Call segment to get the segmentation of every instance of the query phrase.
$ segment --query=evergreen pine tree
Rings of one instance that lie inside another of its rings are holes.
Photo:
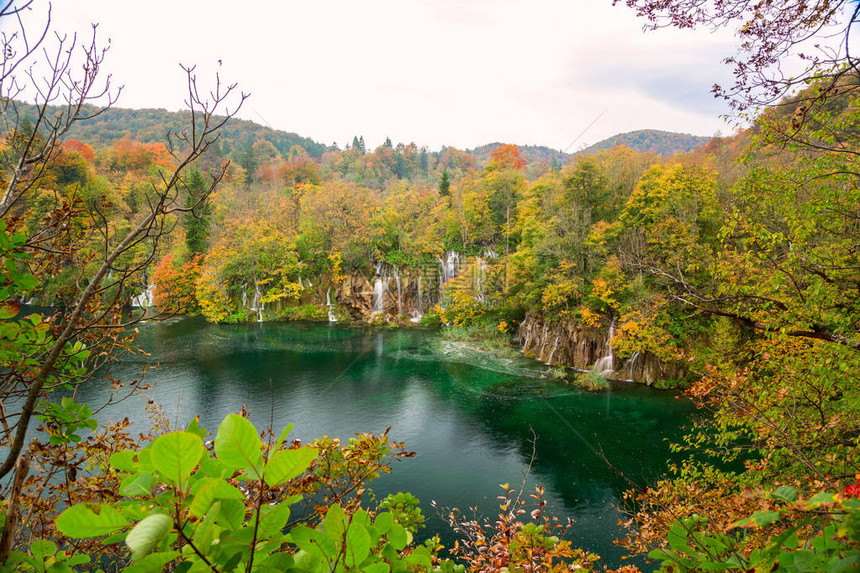
[[[438,191],[440,196],[445,197],[450,196],[450,179],[447,170],[443,170],[438,185]]]
[[[186,181],[186,194],[184,206],[188,209],[183,215],[183,225],[185,229],[185,241],[191,255],[204,253],[206,249],[211,215],[211,206],[206,196],[207,188],[206,180],[199,170],[195,169],[190,172]]]
[[[426,148],[422,148],[419,157],[419,167],[422,172],[427,173],[429,170],[429,155]]]

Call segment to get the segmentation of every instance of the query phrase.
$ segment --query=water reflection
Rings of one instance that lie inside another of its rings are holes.
[[[422,500],[424,512],[432,517],[427,530],[447,532],[428,504],[433,500],[446,507],[476,507],[484,515],[495,515],[500,483],[521,483],[534,448],[536,454],[528,485],[544,484],[551,509],[561,517],[575,518],[574,542],[602,555],[609,564],[619,565],[622,552],[611,543],[618,536],[616,504],[627,484],[602,458],[601,450],[616,469],[635,482],[653,481],[663,470],[669,456],[666,440],[677,440],[691,412],[688,404],[671,394],[633,385],[613,385],[611,392],[589,393],[542,378],[549,372],[542,365],[526,359],[500,359],[440,338],[437,333],[418,329],[377,330],[332,324],[261,324],[234,326],[209,325],[193,318],[166,323],[143,325],[137,341],[151,356],[128,355],[113,368],[112,376],[127,379],[137,377],[146,362],[160,363],[146,378],[158,386],[148,393],[181,425],[198,413],[203,424],[214,429],[223,416],[246,405],[255,424],[265,426],[273,419],[276,432],[289,422],[296,424],[292,436],[306,440],[326,434],[344,439],[360,432],[381,432],[391,425],[391,435],[418,455],[396,466],[394,474],[380,479],[374,488],[379,498],[390,492],[411,491]],[[111,409],[109,417],[127,416],[140,424],[148,424],[141,397]],[[81,392],[81,399],[96,404],[102,396],[92,386]]]

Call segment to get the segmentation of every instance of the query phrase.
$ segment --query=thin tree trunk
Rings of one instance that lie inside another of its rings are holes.
[[[20,505],[19,501],[24,481],[29,472],[29,464],[30,454],[27,452],[19,458],[15,468],[15,475],[11,492],[8,499],[6,518],[0,543],[0,564],[4,564],[8,559],[15,545],[15,533],[20,515]]]

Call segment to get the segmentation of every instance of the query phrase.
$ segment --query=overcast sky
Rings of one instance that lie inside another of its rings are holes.
[[[733,54],[733,37],[728,33],[664,31],[642,33],[643,22],[624,6],[612,7],[611,0],[290,0],[240,3],[217,0],[186,0],[135,2],[112,0],[56,0],[52,11],[55,30],[86,32],[90,23],[99,22],[99,35],[112,41],[105,67],[124,88],[119,107],[181,109],[186,85],[179,63],[196,64],[202,85],[208,84],[217,68],[223,78],[252,94],[239,116],[328,144],[351,142],[354,135],[363,135],[370,149],[386,139],[438,148],[444,145],[468,148],[495,141],[539,145],[572,151],[618,133],[646,128],[705,135],[732,130],[720,117],[728,108],[710,94],[710,86],[730,76],[721,60]]]

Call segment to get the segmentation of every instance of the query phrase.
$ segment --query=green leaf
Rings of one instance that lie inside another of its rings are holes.
[[[388,564],[381,562],[368,565],[362,567],[362,571],[365,573],[389,573],[390,567]]]
[[[221,506],[220,515],[217,522],[228,530],[237,531],[242,528],[245,516],[245,509],[243,501],[232,499],[225,499],[220,502]]]
[[[428,549],[423,546],[419,546],[406,557],[406,563],[417,566],[422,570],[427,570],[431,567],[432,559]]]
[[[138,464],[136,470],[142,470],[152,472],[157,471],[152,461],[152,451],[151,447],[147,447],[137,452],[137,456]]]
[[[152,550],[160,540],[170,532],[173,524],[171,518],[164,514],[156,514],[146,517],[141,521],[129,532],[125,542],[133,554],[133,560],[137,561],[142,558]]]
[[[365,527],[357,523],[351,523],[347,531],[346,540],[346,562],[349,567],[356,568],[367,558],[370,553],[370,537]]]
[[[688,533],[684,526],[676,522],[676,524],[672,526],[667,534],[667,539],[671,548],[677,551],[682,551],[689,554],[693,551],[689,546],[687,537]]]
[[[34,558],[40,561],[44,561],[47,559],[55,556],[57,552],[57,546],[51,542],[46,540],[37,540],[32,543],[30,547],[30,551]]]
[[[198,436],[203,440],[206,436],[208,432],[205,428],[201,428],[199,424],[199,416],[195,416],[192,420],[188,425],[186,429],[187,432],[194,434]]]
[[[341,548],[344,536],[347,529],[347,518],[342,508],[338,503],[330,507],[324,519],[325,532],[329,535],[336,545],[337,551]]]
[[[128,521],[119,511],[108,505],[80,504],[67,508],[55,521],[55,525],[60,532],[70,538],[77,539],[107,535],[129,525]]]
[[[287,436],[293,428],[293,424],[288,424],[282,431],[275,443],[273,450],[278,451],[284,442]]]
[[[234,470],[216,458],[205,456],[201,462],[199,472],[206,476],[221,478],[227,478],[233,475]]]
[[[239,564],[242,559],[243,553],[240,551],[232,554],[230,558],[226,560],[224,565],[221,570],[224,571],[232,571]]]
[[[189,508],[190,514],[197,517],[203,517],[209,509],[216,499],[235,499],[244,500],[244,495],[237,488],[222,480],[216,478],[212,478],[204,483],[195,494],[194,498]]]
[[[761,526],[765,526],[770,524],[780,519],[780,513],[778,512],[764,510],[760,510],[753,513],[750,518],[756,525]]]
[[[408,543],[408,539],[405,528],[400,525],[395,523],[392,526],[388,534],[389,543],[395,550],[400,551],[406,547]]]
[[[285,553],[274,553],[263,560],[260,564],[275,571],[282,572],[293,568],[295,564],[293,557]]]
[[[0,320],[5,320],[13,317],[17,315],[18,309],[16,305],[4,303],[0,305]]]
[[[160,573],[165,565],[180,556],[179,551],[167,551],[163,552],[158,552],[147,555],[138,561],[124,568],[122,573]]]
[[[195,546],[204,553],[208,552],[209,548],[214,540],[216,533],[223,530],[221,528],[214,526],[220,514],[220,502],[215,502],[208,508],[205,516],[196,526],[192,539]]]
[[[266,506],[262,508],[263,516],[260,521],[258,532],[261,538],[267,538],[277,536],[285,527],[291,513],[290,504],[281,502],[273,506]]]
[[[836,503],[835,494],[826,492],[822,492],[815,495],[807,501],[807,505],[813,507],[817,507],[823,505],[834,503]]]
[[[267,463],[265,469],[265,481],[271,487],[276,487],[302,474],[310,465],[318,455],[318,451],[314,448],[308,447],[303,447],[298,449],[282,450],[275,453]]]
[[[152,480],[152,475],[148,472],[142,472],[128,476],[122,482],[120,488],[120,494],[131,497],[136,496],[145,496],[151,494]]]
[[[792,502],[796,501],[797,497],[797,493],[796,489],[788,486],[783,486],[775,490],[771,495],[774,499],[783,500],[783,501]]]
[[[260,469],[262,465],[261,442],[259,436],[251,423],[246,418],[230,413],[219,426],[215,442],[215,451],[219,460],[231,467],[238,469],[253,469],[259,478]]]
[[[186,480],[196,468],[205,451],[202,441],[199,436],[188,432],[178,431],[161,436],[154,441],[151,448],[151,458],[156,470],[166,479],[176,484],[180,484]]]
[[[336,547],[334,542],[326,533],[303,526],[296,526],[291,529],[286,541],[291,542],[310,555],[317,556],[327,561],[333,559],[337,552]]]
[[[384,534],[390,529],[394,522],[392,514],[390,512],[386,512],[378,515],[374,521],[374,527],[378,529],[380,533]]]

